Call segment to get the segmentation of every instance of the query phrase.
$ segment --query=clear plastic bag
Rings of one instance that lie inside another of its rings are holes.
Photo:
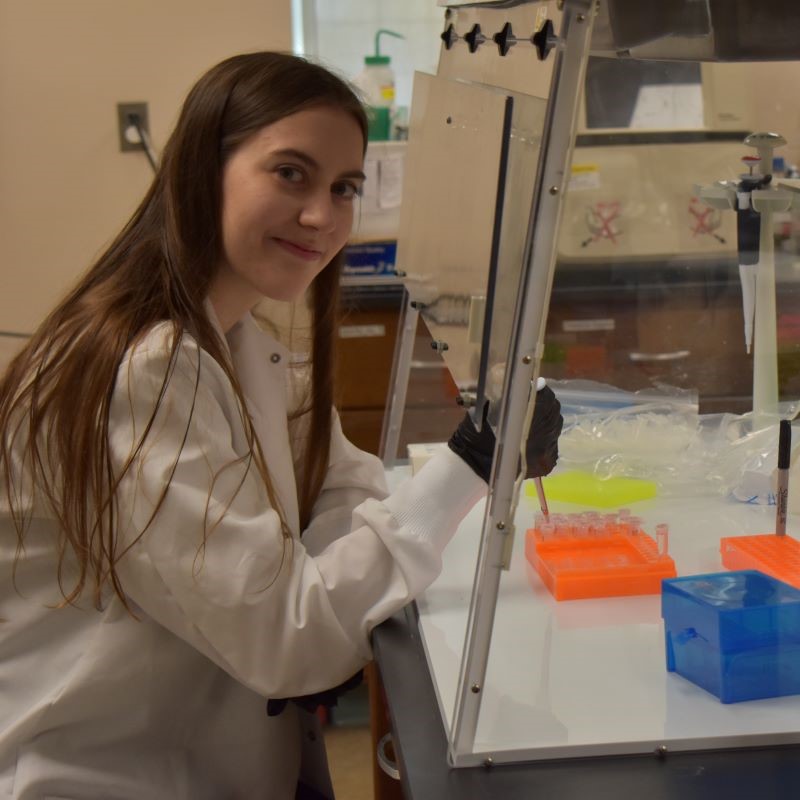
[[[563,469],[582,469],[600,478],[633,477],[655,481],[661,496],[731,495],[745,502],[774,504],[774,472],[777,462],[778,419],[794,416],[796,405],[786,404],[768,427],[755,430],[752,415],[717,414],[700,416],[695,394],[666,387],[634,393],[584,381],[549,381],[562,403],[565,425],[559,444],[559,466]]]

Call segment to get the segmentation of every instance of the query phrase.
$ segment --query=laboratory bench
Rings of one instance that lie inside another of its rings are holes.
[[[483,515],[482,502],[468,515],[445,552],[442,573],[419,599],[373,630],[373,650],[387,704],[396,761],[405,800],[529,799],[644,798],[690,800],[800,797],[800,695],[726,704],[680,675],[666,671],[660,594],[556,602],[524,556],[526,521],[536,513],[535,500],[524,492],[516,516],[517,532],[509,571],[502,576],[474,752],[492,765],[449,768],[446,727],[451,721]],[[663,519],[670,523],[670,551],[680,576],[726,571],[720,560],[720,537],[774,531],[775,507],[751,505],[716,496],[652,498],[632,505],[648,533]],[[400,482],[409,469],[400,465],[386,474],[391,486]],[[576,510],[572,504],[551,502],[551,514]],[[788,535],[800,534],[800,517],[789,516]]]
[[[405,800],[529,800],[533,798],[568,800],[641,800],[708,800],[712,798],[744,800],[800,797],[800,746],[777,746],[768,748],[655,755],[604,757],[452,769],[447,765],[447,742],[418,627],[416,606],[410,605],[373,631],[373,649],[390,715],[392,736]]]

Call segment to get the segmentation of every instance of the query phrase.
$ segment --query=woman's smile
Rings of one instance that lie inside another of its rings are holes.
[[[314,249],[289,240],[278,237],[272,237],[274,241],[290,253],[306,261],[315,261],[322,257],[323,251],[318,249]]]

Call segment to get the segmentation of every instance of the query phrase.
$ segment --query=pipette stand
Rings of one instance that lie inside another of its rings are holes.
[[[777,412],[778,400],[777,335],[776,292],[774,249],[773,213],[788,210],[792,203],[792,196],[787,190],[771,189],[756,190],[751,193],[752,206],[760,215],[759,259],[756,287],[756,310],[754,326],[754,350],[753,399],[754,426],[756,430],[774,423],[774,416]]]
[[[753,423],[755,431],[773,424],[778,410],[777,329],[773,218],[774,213],[788,210],[792,204],[794,194],[784,188],[775,188],[771,185],[765,189],[756,189],[751,192],[751,207],[760,214],[759,257],[757,272],[755,306],[756,310],[753,337]],[[728,181],[720,181],[707,186],[695,186],[695,192],[707,205],[720,209],[737,209],[737,185]],[[755,175],[767,175],[771,170],[773,148],[786,142],[777,134],[754,133],[745,138],[745,144],[757,148],[760,159],[755,168]]]

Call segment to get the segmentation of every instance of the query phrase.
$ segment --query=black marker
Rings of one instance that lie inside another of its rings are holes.
[[[791,423],[787,420],[780,420],[779,427],[778,466],[777,475],[777,500],[776,523],[776,536],[782,536],[786,535],[786,527],[788,503],[788,489],[791,447]]]

